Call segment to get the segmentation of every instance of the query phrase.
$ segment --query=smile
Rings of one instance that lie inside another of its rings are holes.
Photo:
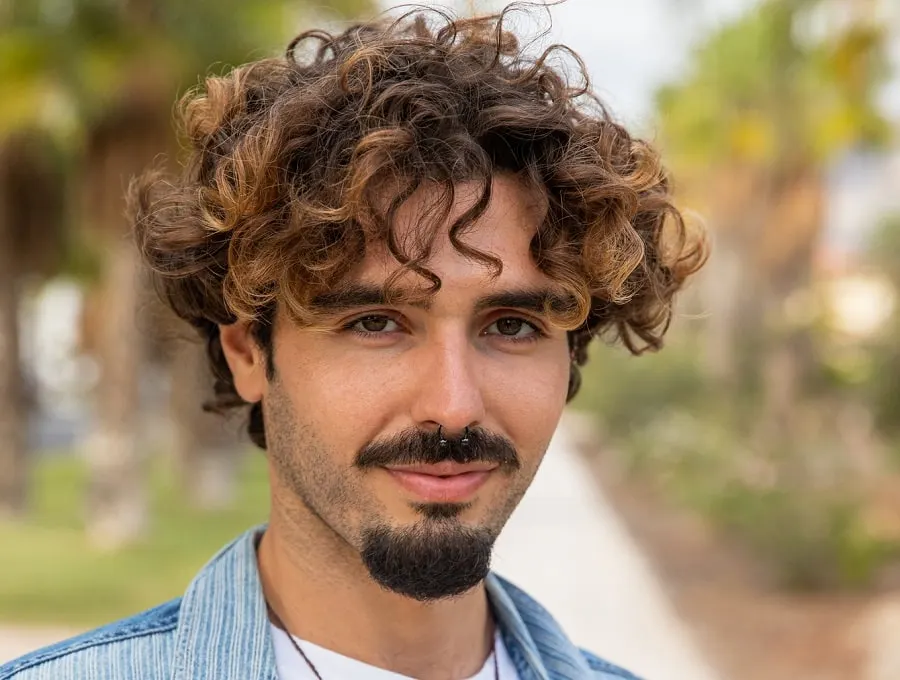
[[[385,468],[392,478],[404,488],[424,500],[432,502],[460,502],[470,499],[475,492],[484,485],[493,470],[498,469],[496,464],[477,463],[463,465],[450,462],[434,465],[422,465]]]

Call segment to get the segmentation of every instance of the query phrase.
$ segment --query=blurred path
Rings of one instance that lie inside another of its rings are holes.
[[[676,617],[645,559],[614,513],[601,496],[590,471],[574,448],[582,416],[567,412],[537,478],[498,541],[494,564],[498,572],[529,591],[552,612],[576,643],[651,680],[719,680],[700,657],[682,623]],[[0,626],[0,663],[72,634],[63,630],[20,629]]]
[[[584,463],[573,444],[584,435],[583,415],[567,412],[537,477],[498,541],[493,565],[497,572],[528,591],[554,615],[575,643],[649,680],[717,680],[717,676],[702,658],[687,629],[676,616],[650,566],[610,506],[604,500],[588,466]]]
[[[14,627],[0,624],[0,665],[31,651],[70,637],[78,632],[64,629],[29,627]]]

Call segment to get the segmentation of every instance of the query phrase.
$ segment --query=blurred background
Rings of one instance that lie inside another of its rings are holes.
[[[592,433],[572,440],[600,495],[626,528],[673,609],[717,673],[726,678],[900,678],[900,661],[890,649],[900,630],[900,318],[897,299],[900,278],[900,4],[893,0],[570,0],[549,10],[553,23],[543,43],[563,42],[582,54],[596,89],[626,127],[657,142],[674,177],[679,204],[709,228],[714,256],[680,301],[664,352],[632,359],[622,348],[594,347],[582,394],[573,406]],[[178,596],[192,576],[222,544],[267,516],[265,462],[239,434],[242,422],[224,422],[200,411],[207,380],[201,348],[155,302],[139,275],[123,217],[123,192],[129,178],[179,148],[170,123],[174,100],[205,73],[278,52],[298,30],[372,16],[391,4],[374,0],[0,0],[0,521],[0,639],[37,626],[79,631]],[[463,12],[500,8],[501,2],[442,3]]]

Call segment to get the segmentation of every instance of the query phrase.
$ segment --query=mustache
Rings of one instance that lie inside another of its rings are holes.
[[[442,437],[448,444],[441,447],[440,442],[442,438],[437,432],[427,432],[415,429],[404,431],[390,438],[371,442],[361,449],[357,455],[354,464],[361,469],[368,469],[393,465],[436,464],[447,461],[463,464],[478,462],[497,463],[502,469],[517,470],[521,465],[517,451],[509,440],[499,435],[478,428],[468,430],[468,445],[461,444],[463,437]]]

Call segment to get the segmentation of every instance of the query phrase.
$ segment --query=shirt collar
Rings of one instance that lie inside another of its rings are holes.
[[[505,643],[518,668],[521,680],[572,680],[595,677],[580,650],[575,646],[550,614],[537,602],[522,590],[494,573],[490,573],[485,582],[486,588]]]
[[[178,629],[176,636],[173,680],[195,680],[200,677],[210,680],[276,680],[275,657],[268,625],[268,617],[257,566],[256,543],[265,526],[250,530],[222,549],[192,581],[182,599]],[[586,661],[548,613],[525,593],[493,573],[486,579],[486,587],[506,645],[522,680],[578,680],[592,676]]]

